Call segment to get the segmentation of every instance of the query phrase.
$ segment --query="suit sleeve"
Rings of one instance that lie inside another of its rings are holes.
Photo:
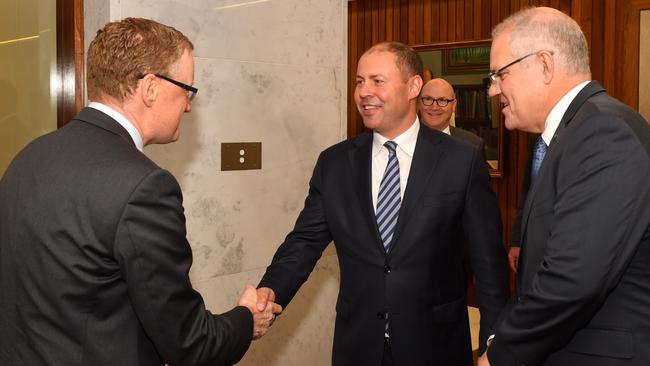
[[[648,158],[631,131],[622,122],[607,120],[615,117],[602,115],[582,122],[580,130],[575,130],[562,141],[566,147],[559,159],[547,162],[554,171],[555,179],[552,183],[539,175],[540,183],[554,186],[539,187],[536,198],[545,208],[544,199],[540,191],[553,189],[557,193],[550,212],[536,212],[534,206],[528,226],[534,225],[535,216],[551,215],[551,224],[546,238],[527,238],[526,245],[540,245],[544,248],[542,260],[538,267],[525,269],[534,272],[529,288],[519,294],[521,298],[497,328],[496,336],[488,351],[488,357],[492,365],[540,364],[552,352],[565,346],[576,332],[588,323],[620,280],[639,244],[640,238],[631,239],[628,235],[639,222],[641,207],[649,203],[638,198],[639,187],[647,187]],[[639,169],[646,171],[640,175]]]
[[[501,243],[502,229],[499,209],[496,197],[489,184],[489,174],[486,166],[477,148],[472,163],[470,178],[466,194],[466,200],[463,218],[463,227],[468,241],[470,262],[477,279],[477,286],[478,304],[481,316],[479,340],[479,349],[482,353],[485,348],[487,337],[493,333],[493,327],[509,296],[508,273],[508,266],[504,248]]]
[[[237,307],[221,315],[214,315],[206,309],[201,295],[192,288],[188,275],[192,260],[191,249],[187,240],[180,188],[172,175],[163,170],[155,170],[140,182],[128,201],[119,224],[115,240],[115,254],[128,287],[129,295],[135,311],[146,333],[166,362],[175,365],[230,365],[239,361],[249,346],[252,338],[253,322],[251,311],[244,307]]]
[[[294,228],[287,236],[276,252],[269,266],[258,287],[268,287],[273,289],[276,295],[276,302],[285,308],[301,286],[308,278],[327,245],[332,241],[332,235],[329,229],[326,219],[323,200],[323,186],[322,182],[323,168],[323,154],[320,155],[309,184],[309,192],[302,210],[298,217]]]

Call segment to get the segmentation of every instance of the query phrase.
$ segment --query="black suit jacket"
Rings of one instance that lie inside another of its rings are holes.
[[[482,138],[471,132],[463,129],[452,126],[448,126],[450,127],[450,135],[452,136],[471,143],[475,145],[481,152],[485,157],[485,144]]]
[[[449,126],[450,130],[450,135],[453,137],[472,144],[478,148],[481,153],[483,158],[486,162],[486,167],[491,168],[487,162],[485,154],[485,144],[482,138],[471,132],[454,126]],[[465,265],[466,275],[468,281],[473,281],[474,273],[473,273],[469,259],[469,247],[466,240],[463,238],[464,261]]]
[[[0,182],[0,365],[161,365],[165,362],[174,365],[227,365],[238,361],[247,349],[252,337],[252,317],[249,309],[238,307],[217,317],[206,310],[201,296],[192,289],[188,274],[192,261],[191,250],[186,237],[181,191],[174,177],[137,150],[126,130],[110,117],[94,109],[87,108],[62,129],[35,140],[17,155]]]
[[[478,278],[478,300],[481,313],[481,340],[485,340],[508,295],[506,257],[501,241],[501,225],[497,201],[489,185],[488,171],[477,148],[421,125],[391,251],[386,255],[377,228],[371,194],[371,158],[373,135],[369,132],[333,146],[321,153],[311,178],[309,193],[294,229],[279,248],[260,284],[274,290],[281,305],[286,306],[309,275],[326,246],[333,240],[337,250],[340,269],[340,290],[336,307],[337,311],[333,351],[333,365],[380,365],[384,343],[384,314],[388,312],[393,357],[397,365],[472,365],[472,359],[465,294],[466,284],[462,260],[461,225],[469,239],[471,260]]]
[[[488,352],[492,365],[650,365],[650,224],[650,126],[638,113],[607,95],[600,85],[592,81],[577,96],[569,106],[550,144],[536,180],[530,188],[522,216],[522,250],[518,275],[518,300],[497,328],[496,336]]]

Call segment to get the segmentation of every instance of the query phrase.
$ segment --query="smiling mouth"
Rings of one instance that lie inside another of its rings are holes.
[[[376,109],[380,107],[379,105],[369,104],[363,104],[362,107],[363,110],[369,110]]]
[[[502,109],[508,107],[509,105],[510,104],[506,101],[500,101],[500,106],[501,104]]]

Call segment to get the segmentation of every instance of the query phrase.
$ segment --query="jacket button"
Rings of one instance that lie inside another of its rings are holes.
[[[385,266],[384,267],[384,273],[388,274],[388,272],[389,274],[392,270],[391,266],[387,265]]]

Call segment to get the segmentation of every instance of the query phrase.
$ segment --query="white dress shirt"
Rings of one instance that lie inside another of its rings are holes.
[[[417,115],[415,120],[410,128],[392,140],[397,144],[396,153],[398,159],[400,171],[400,194],[403,199],[407,183],[420,125]],[[376,211],[379,187],[388,163],[388,149],[383,145],[388,139],[375,131],[373,134],[372,159],[372,190],[373,206]]]
[[[541,136],[548,147],[563,117],[572,101],[574,100],[577,95],[590,81],[586,81],[576,86],[563,96],[553,108],[547,117],[545,123],[545,128]]]

